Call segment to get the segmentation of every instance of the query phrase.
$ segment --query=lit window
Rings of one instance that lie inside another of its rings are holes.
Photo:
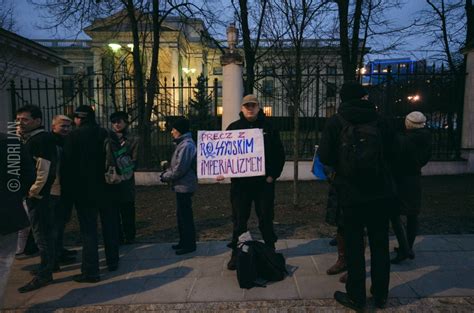
[[[272,107],[270,106],[264,106],[263,108],[263,112],[264,112],[266,116],[272,116]]]
[[[222,106],[218,106],[217,109],[217,115],[220,116],[223,114],[223,107]]]

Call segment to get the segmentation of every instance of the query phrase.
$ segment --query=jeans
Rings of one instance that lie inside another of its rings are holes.
[[[179,235],[179,245],[185,248],[196,248],[196,235],[193,215],[192,206],[192,197],[193,193],[182,193],[176,192],[177,208],[177,220]]]
[[[54,211],[49,208],[49,197],[44,195],[42,199],[28,198],[26,202],[29,210],[29,214],[32,232],[40,253],[40,266],[38,270],[37,276],[44,278],[51,278],[55,262],[55,252]]]

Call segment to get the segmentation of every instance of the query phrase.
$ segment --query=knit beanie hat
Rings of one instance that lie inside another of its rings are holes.
[[[360,99],[368,94],[366,90],[364,89],[362,85],[355,81],[351,81],[353,82],[347,82],[343,84],[340,90],[340,97],[343,103],[344,102],[352,100],[359,99]]]
[[[414,111],[407,115],[405,119],[405,123],[406,129],[414,129],[425,128],[426,118],[424,114],[418,111]]]
[[[189,120],[183,117],[178,117],[172,124],[172,128],[176,129],[179,133],[184,134],[188,132],[189,132],[189,126],[190,128]]]
[[[77,107],[74,114],[74,117],[85,118],[91,118],[91,119],[95,118],[95,113],[92,107],[87,105],[82,105],[78,107]]]

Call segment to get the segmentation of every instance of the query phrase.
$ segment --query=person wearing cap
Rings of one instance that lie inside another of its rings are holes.
[[[366,279],[364,247],[364,231],[367,227],[371,254],[371,290],[377,307],[384,307],[388,296],[390,265],[388,228],[391,209],[390,205],[395,197],[389,159],[392,154],[394,138],[394,132],[388,123],[378,115],[375,105],[369,101],[366,91],[358,82],[345,82],[340,90],[341,104],[337,113],[327,120],[326,124],[321,137],[318,154],[322,163],[335,169],[334,185],[336,186],[338,204],[343,214],[345,251],[345,260],[347,265],[348,275],[345,286],[347,292],[335,291],[334,298],[342,305],[357,310],[362,310],[366,304],[366,290],[365,283]],[[376,146],[380,157],[376,163],[381,165],[374,175],[354,175],[344,171],[345,160],[340,160],[343,139],[342,135],[347,126],[356,129],[359,125],[375,129],[379,139]]]
[[[263,129],[264,141],[265,169],[265,176],[248,177],[240,178],[231,178],[231,188],[230,195],[232,210],[233,231],[232,240],[227,246],[232,249],[232,255],[226,267],[230,270],[235,270],[237,258],[237,245],[239,236],[247,231],[247,224],[251,211],[252,201],[255,205],[255,209],[258,220],[258,225],[264,241],[268,247],[275,249],[275,243],[277,240],[273,225],[274,213],[275,181],[281,174],[285,161],[285,157],[284,148],[280,139],[279,133],[266,118],[264,113],[259,104],[257,97],[253,94],[249,94],[242,98],[240,118],[229,125],[226,130],[232,130],[258,128]]]
[[[190,253],[196,251],[196,235],[192,207],[192,197],[197,188],[196,157],[197,153],[196,146],[189,129],[189,120],[183,117],[180,117],[172,123],[171,130],[171,134],[176,147],[171,158],[170,166],[161,174],[161,181],[170,184],[172,189],[176,194],[177,212],[176,210],[179,236],[179,240],[178,244],[172,246],[176,255],[180,255]]]
[[[42,113],[39,107],[32,105],[27,105],[18,109],[16,113],[16,119],[19,129],[19,133],[25,149],[29,155],[29,161],[35,166],[35,180],[27,192],[26,202],[33,236],[37,244],[39,250],[41,262],[37,269],[32,272],[34,276],[30,282],[18,289],[20,293],[29,292],[50,284],[53,278],[52,274],[55,267],[55,239],[53,230],[54,228],[54,211],[49,209],[49,200],[51,187],[55,179],[57,161],[55,141],[51,133],[45,131],[42,125]]]
[[[72,279],[80,283],[94,283],[100,281],[99,268],[97,222],[98,214],[100,218],[104,240],[106,262],[109,271],[117,270],[119,259],[118,224],[118,209],[106,204],[110,199],[105,198],[105,159],[104,142],[108,135],[106,130],[101,127],[96,123],[94,110],[90,106],[82,105],[77,108],[74,115],[74,121],[77,127],[65,138],[63,160],[62,182],[64,196],[69,198],[75,206],[79,222],[83,248],[82,257],[81,274],[75,275]]]
[[[107,185],[108,189],[112,192],[112,200],[117,207],[120,215],[119,239],[122,244],[130,244],[134,242],[136,234],[135,219],[135,184],[134,175],[129,179],[121,182],[115,185]],[[112,130],[116,137],[118,145],[120,149],[125,148],[124,153],[128,154],[134,164],[133,172],[137,168],[138,152],[138,138],[129,134],[128,128],[129,124],[129,117],[127,113],[123,111],[118,111],[110,114],[110,121],[112,125]]]
[[[418,227],[418,217],[421,207],[422,188],[421,187],[421,168],[426,165],[431,157],[432,148],[431,145],[431,135],[428,129],[425,128],[426,118],[422,112],[414,111],[406,116],[405,121],[405,131],[397,135],[396,146],[396,161],[394,167],[395,181],[397,185],[399,200],[399,210],[391,217],[392,227],[397,238],[399,246],[396,250],[396,257],[391,260],[391,264],[397,264],[409,258],[414,259],[413,245],[416,238]],[[401,220],[400,215],[406,215],[406,229]]]

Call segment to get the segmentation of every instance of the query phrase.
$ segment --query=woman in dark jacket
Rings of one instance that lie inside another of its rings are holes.
[[[398,156],[394,171],[395,178],[399,194],[399,211],[391,218],[392,226],[399,244],[396,257],[390,261],[393,264],[397,264],[408,258],[414,259],[413,246],[417,234],[418,224],[418,217],[421,207],[421,198],[422,194],[421,185],[421,168],[428,163],[431,156],[431,136],[429,131],[425,127],[426,117],[420,112],[414,111],[407,115],[405,122],[406,131],[398,135],[396,143]],[[407,221],[406,230],[401,220],[401,215],[405,215]]]

